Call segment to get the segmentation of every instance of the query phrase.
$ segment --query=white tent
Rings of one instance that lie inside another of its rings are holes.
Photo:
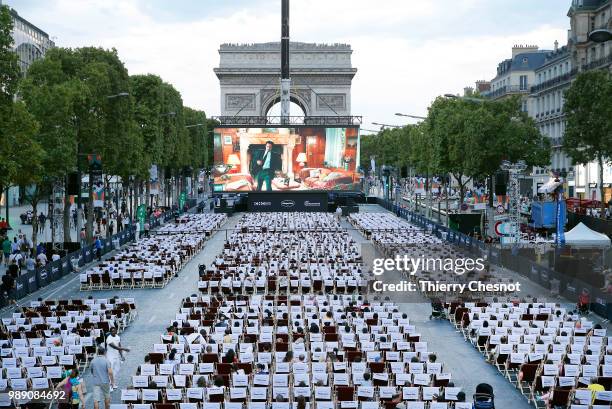
[[[610,238],[606,235],[592,230],[582,223],[580,223],[565,234],[565,243],[568,245],[579,246],[606,247],[610,246],[611,242]]]

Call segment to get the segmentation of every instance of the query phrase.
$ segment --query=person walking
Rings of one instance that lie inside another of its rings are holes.
[[[97,355],[90,363],[92,378],[91,382],[93,389],[93,393],[94,409],[99,409],[99,403],[104,402],[105,409],[110,409],[110,398],[111,384],[115,384],[115,380],[111,365],[107,358],[105,356],[106,351],[103,347],[99,346],[97,351]]]
[[[123,352],[128,352],[131,350],[128,348],[122,347],[121,343],[121,339],[117,332],[116,327],[113,327],[110,334],[106,337],[106,345],[107,349],[106,356],[107,359],[110,363],[115,379],[118,375],[122,360],[124,360],[123,356]],[[113,388],[116,389],[117,385],[113,382]]]
[[[2,243],[2,248],[4,259],[4,264],[8,266],[9,259],[11,252],[12,248],[12,244],[10,240],[7,235],[7,237],[5,237]]]
[[[68,374],[54,389],[59,390],[63,388],[66,390],[66,397],[68,400],[71,409],[79,409],[80,405],[85,403],[83,390],[81,382],[79,378],[79,372],[78,368],[73,368]]]
[[[101,261],[102,249],[102,243],[100,237],[101,236],[97,236],[94,244],[95,246],[96,254],[98,261]]]
[[[41,211],[38,217],[38,221],[39,225],[38,227],[39,233],[43,233],[45,229],[45,226],[46,218],[43,212]]]

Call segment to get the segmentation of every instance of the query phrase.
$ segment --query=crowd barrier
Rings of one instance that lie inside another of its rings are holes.
[[[549,298],[561,296],[571,301],[577,301],[579,296],[585,289],[589,291],[591,302],[591,310],[607,320],[612,320],[612,304],[610,300],[610,295],[600,288],[587,283],[575,277],[568,276],[548,267],[539,264],[530,259],[522,256],[512,249],[506,248],[501,248],[497,245],[487,243],[462,233],[458,232],[389,201],[379,198],[378,204],[400,217],[465,250],[479,256],[486,256],[491,263],[515,272],[549,290]],[[540,294],[532,294],[536,296],[543,296]]]
[[[12,299],[18,300],[50,284],[75,271],[75,267],[80,268],[87,264],[92,262],[96,256],[95,246],[91,244],[70,253],[56,261],[50,262],[45,266],[32,271],[27,271],[23,269],[21,275],[15,279],[15,286],[10,295]],[[135,236],[135,226],[131,225],[108,238],[101,239],[102,245],[101,255],[105,255],[114,249],[134,240]],[[156,217],[151,217],[150,222],[150,228],[152,229],[175,217],[175,210],[169,210]],[[4,296],[4,294],[0,294],[0,308],[7,306],[8,301]]]

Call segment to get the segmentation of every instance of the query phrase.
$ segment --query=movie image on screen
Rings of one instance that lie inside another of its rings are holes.
[[[334,190],[353,191],[358,190],[361,176],[356,170],[359,162],[359,128],[314,128],[304,127],[302,128],[217,128],[214,132],[214,192]]]

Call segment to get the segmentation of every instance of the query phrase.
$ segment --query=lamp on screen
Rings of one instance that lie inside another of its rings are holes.
[[[299,153],[296,159],[296,160],[300,165],[300,166],[304,167],[307,160],[306,153],[302,152],[300,153]]]
[[[227,160],[227,165],[229,166],[231,170],[235,171],[231,173],[233,173],[237,172],[240,165],[240,160],[237,154],[230,154]]]

